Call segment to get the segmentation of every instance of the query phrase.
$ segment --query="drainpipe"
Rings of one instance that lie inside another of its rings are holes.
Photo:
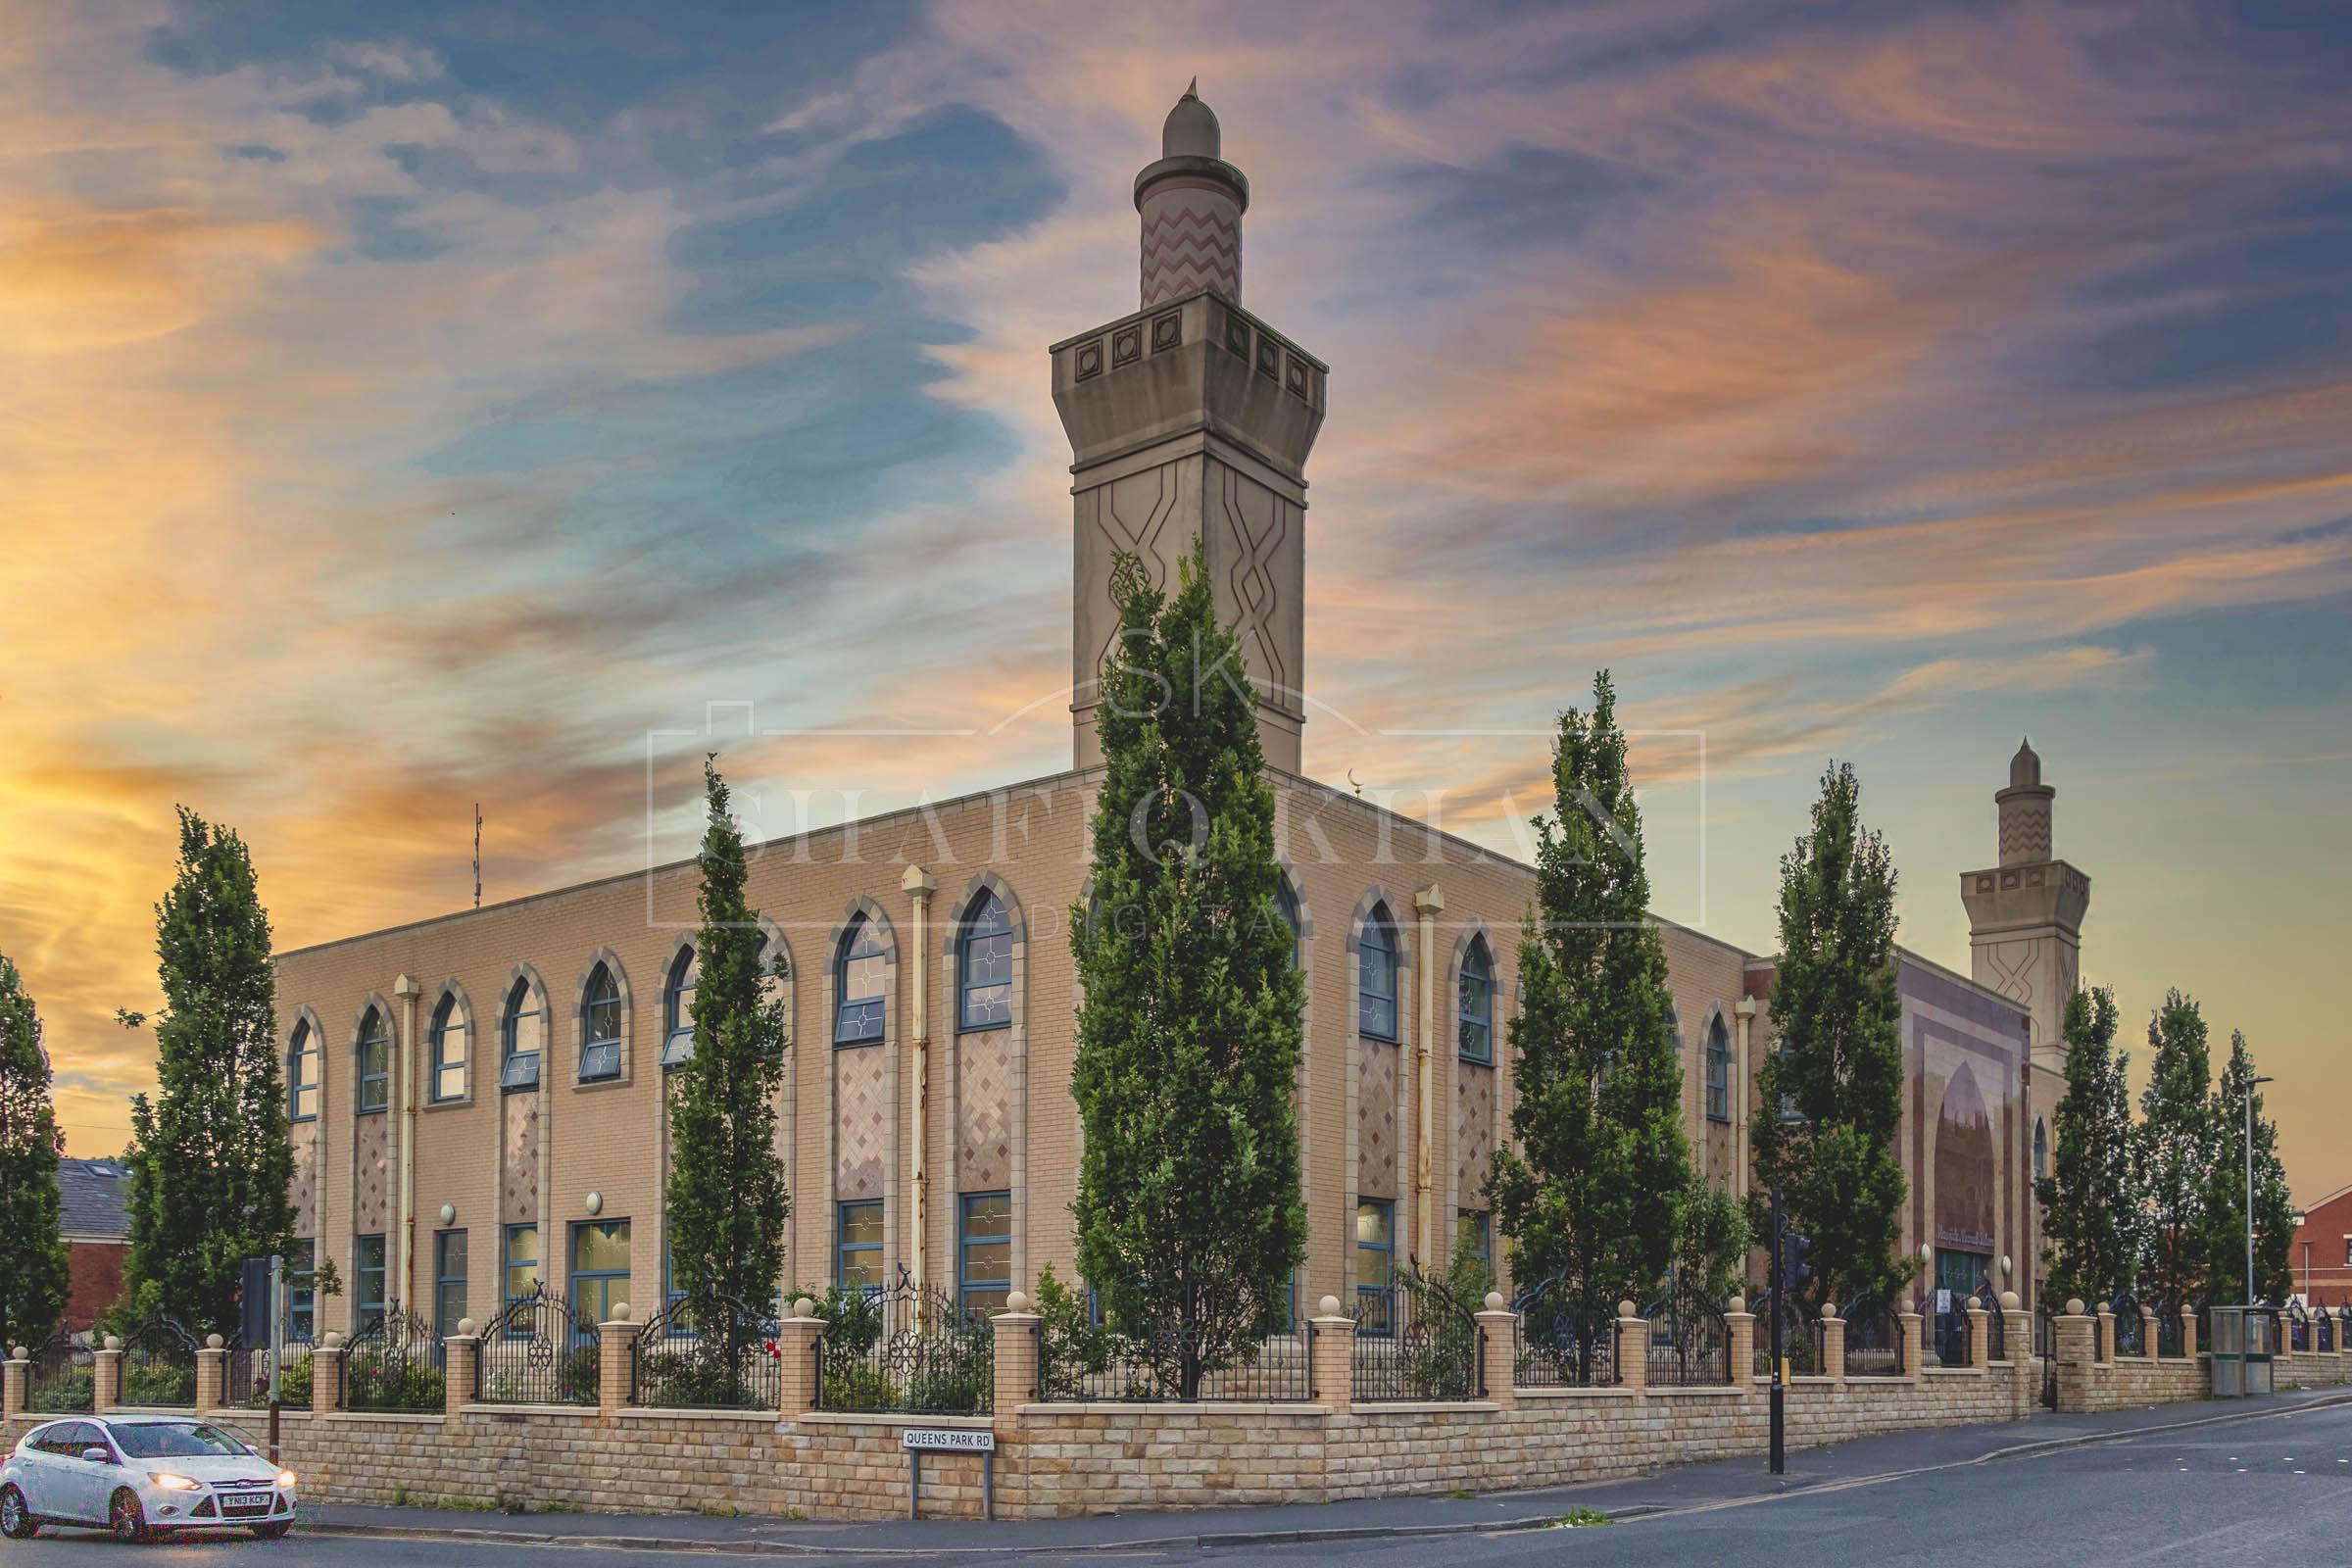
[[[1757,1004],[1753,998],[1742,998],[1736,1004],[1734,1083],[1736,1087],[1734,1176],[1734,1197],[1743,1200],[1750,1182],[1749,1105],[1750,1084],[1748,1069],[1750,1034]]]
[[[1416,1035],[1416,1098],[1417,1145],[1415,1167],[1415,1218],[1418,1246],[1431,1250],[1430,1266],[1443,1270],[1446,1256],[1438,1252],[1430,1206],[1433,1184],[1433,1127],[1434,1060],[1431,1044],[1435,1024],[1436,971],[1434,953],[1436,916],[1444,909],[1443,894],[1434,883],[1414,894],[1420,939],[1419,1020]]]
[[[928,1057],[927,973],[930,956],[927,934],[928,908],[937,881],[924,867],[909,865],[902,877],[902,885],[912,901],[911,1030],[913,1121],[911,1145],[912,1198],[911,1279],[918,1288],[924,1283],[929,1204],[927,1185]]]
[[[420,987],[417,981],[404,973],[395,980],[394,995],[401,999],[404,1017],[394,1080],[399,1092],[400,1141],[398,1188],[399,1212],[395,1236],[396,1254],[393,1278],[401,1292],[398,1299],[403,1309],[414,1312],[411,1271],[414,1251],[414,1182],[417,1102],[416,1082],[417,1010]]]

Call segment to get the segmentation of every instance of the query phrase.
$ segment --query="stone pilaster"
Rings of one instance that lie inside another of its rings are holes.
[[[813,1302],[805,1297],[793,1301],[793,1315],[780,1323],[776,1344],[780,1358],[780,1414],[788,1419],[817,1407],[820,1373],[816,1358],[825,1324],[813,1314]]]
[[[200,1412],[217,1410],[223,1407],[227,1355],[221,1335],[212,1334],[205,1346],[196,1352],[195,1380],[193,1408]]]
[[[1967,1310],[1970,1327],[1970,1365],[1981,1369],[1990,1366],[1989,1321],[1990,1313],[1984,1309],[1971,1305]]]
[[[1921,1314],[1915,1311],[1896,1313],[1902,1359],[1901,1364],[1904,1377],[1916,1379],[1921,1375],[1925,1365],[1924,1320]]]
[[[1755,1339],[1755,1317],[1745,1310],[1744,1298],[1733,1297],[1724,1315],[1730,1341],[1731,1366],[1731,1387],[1742,1389],[1752,1386],[1754,1377],[1753,1366]]]
[[[1017,1290],[1007,1295],[1007,1310],[993,1317],[993,1426],[1000,1433],[1019,1429],[1021,1406],[1040,1399],[1042,1317],[1030,1309],[1032,1302],[1026,1294]]]
[[[632,1394],[635,1343],[643,1326],[630,1321],[628,1303],[616,1303],[613,1308],[613,1318],[599,1325],[600,1346],[599,1368],[599,1407],[601,1415],[608,1418],[628,1405]]]
[[[2143,1354],[2150,1362],[2159,1359],[2159,1340],[2157,1316],[2153,1309],[2142,1306],[2138,1308],[2141,1315],[2142,1341]]]
[[[2182,1344],[2184,1356],[2193,1359],[2198,1353],[2198,1326],[2195,1308],[2184,1305],[2179,1309],[2182,1322]]]
[[[1490,1292],[1485,1299],[1485,1310],[1476,1315],[1480,1331],[1482,1398],[1506,1408],[1516,1406],[1515,1386],[1518,1320],[1499,1292]]]
[[[1626,1300],[1618,1303],[1615,1327],[1618,1384],[1624,1389],[1639,1394],[1646,1389],[1649,1324],[1640,1316],[1634,1302]]]
[[[0,1421],[13,1419],[24,1414],[27,1396],[28,1377],[28,1350],[23,1345],[14,1348],[8,1359],[0,1364]]]
[[[457,1416],[464,1406],[472,1402],[478,1383],[480,1345],[473,1321],[468,1318],[460,1320],[457,1334],[446,1340],[444,1360],[445,1388],[444,1409],[447,1416]]]
[[[1835,1306],[1825,1306],[1820,1322],[1821,1351],[1819,1372],[1821,1376],[1842,1380],[1845,1375],[1845,1324],[1838,1315]]]
[[[2056,1360],[2063,1366],[2096,1364],[2097,1358],[2093,1342],[2095,1318],[2086,1311],[2083,1302],[2077,1298],[2066,1302],[2066,1311],[2056,1317],[2052,1349]]]
[[[2012,1364],[2023,1366],[2034,1361],[2033,1315],[2024,1306],[2018,1293],[2004,1290],[2000,1298],[2000,1308],[2004,1315],[2004,1348],[2007,1358]]]
[[[1327,1295],[1319,1301],[1319,1315],[1313,1320],[1312,1388],[1316,1401],[1334,1410],[1347,1411],[1352,1407],[1352,1389],[1354,1321],[1341,1313],[1339,1298]]]
[[[105,1413],[122,1403],[122,1340],[111,1335],[106,1337],[102,1348],[93,1352],[94,1413]]]
[[[312,1352],[312,1409],[315,1415],[323,1415],[339,1409],[342,1404],[345,1348],[338,1334],[331,1330]]]
[[[2115,1314],[2112,1309],[2112,1303],[2102,1302],[2097,1309],[2098,1329],[2096,1344],[2099,1361],[2103,1364],[2112,1365],[2116,1357]]]

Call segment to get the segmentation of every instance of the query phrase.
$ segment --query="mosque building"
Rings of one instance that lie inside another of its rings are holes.
[[[1074,1280],[1074,979],[1066,913],[1083,900],[1091,793],[1102,774],[1094,681],[1118,622],[1108,586],[1114,553],[1135,553],[1163,584],[1196,538],[1253,682],[1307,1004],[1297,1100],[1310,1240],[1297,1300],[1378,1288],[1407,1258],[1441,1258],[1465,1235],[1502,1262],[1481,1189],[1514,1098],[1507,1033],[1532,867],[1301,773],[1306,463],[1325,415],[1329,366],[1242,305],[1242,229],[1251,188],[1223,153],[1217,117],[1189,90],[1166,119],[1161,156],[1139,173],[1142,308],[1051,347],[1052,393],[1072,446],[1074,759],[1069,771],[772,841],[753,857],[749,896],[790,975],[779,983],[791,1039],[777,1133],[792,1197],[783,1289],[913,1279],[984,1310],[1051,1266]],[[278,959],[302,1266],[334,1260],[342,1293],[297,1297],[296,1331],[349,1330],[395,1301],[448,1333],[544,1283],[595,1318],[625,1300],[644,1318],[669,1291],[663,1216],[669,1073],[691,1056],[698,870],[691,859],[308,947]],[[1973,931],[1970,974],[1902,955],[1904,1246],[1926,1253],[1925,1287],[2010,1286],[2031,1297],[2037,1244],[2031,1187],[2062,1078],[2058,1021],[2075,977],[2088,879],[2053,855],[2050,788],[2023,748],[1998,801],[1999,865],[1961,877]],[[1744,1193],[1773,958],[1663,922],[1693,1157],[1714,1182]]]

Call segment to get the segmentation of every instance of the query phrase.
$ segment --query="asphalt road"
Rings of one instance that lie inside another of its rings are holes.
[[[2342,1560],[2352,1533],[2352,1405],[2014,1459],[1873,1479],[1839,1481],[1783,1495],[1696,1505],[1596,1527],[1547,1531],[1199,1548],[1049,1553],[1013,1560],[1041,1563],[1162,1562],[1289,1565],[1340,1562],[1381,1568],[1516,1568],[1523,1564],[1692,1565],[1753,1562],[1841,1565],[1905,1560],[1967,1563],[2099,1565]],[[358,1568],[530,1568],[561,1547],[298,1536],[283,1543],[183,1542],[144,1549],[165,1564]],[[136,1551],[93,1536],[47,1535],[33,1543],[0,1543],[5,1568],[84,1568],[122,1560]],[[597,1549],[596,1568],[674,1568],[710,1554]],[[1003,1552],[947,1550],[902,1560],[946,1564],[1007,1561]]]

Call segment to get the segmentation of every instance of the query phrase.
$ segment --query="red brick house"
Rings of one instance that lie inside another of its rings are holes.
[[[59,1179],[63,1201],[62,1231],[70,1251],[71,1285],[63,1327],[69,1332],[86,1333],[122,1294],[127,1236],[128,1170],[118,1160],[66,1158],[60,1160]]]
[[[2313,1303],[2334,1306],[2352,1302],[2352,1185],[2337,1190],[2306,1207],[2289,1252],[2293,1291]]]

